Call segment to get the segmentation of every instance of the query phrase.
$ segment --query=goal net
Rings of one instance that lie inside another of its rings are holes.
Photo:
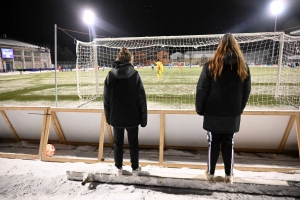
[[[118,53],[121,47],[125,46],[134,54],[134,65],[141,75],[146,92],[149,109],[155,109],[160,108],[169,109],[194,109],[196,85],[204,63],[208,62],[213,55],[223,34],[215,35],[175,36],[145,37],[111,38],[99,38],[90,43],[77,42],[77,79],[78,93],[79,97],[88,101],[98,97],[102,101],[103,87],[104,80],[113,63],[116,59]],[[290,36],[280,32],[270,33],[256,33],[234,34],[239,44],[244,55],[244,58],[250,67],[252,79],[252,91],[246,109],[299,109],[300,105],[300,37]],[[156,68],[150,67],[155,63],[158,58],[161,61],[165,68],[162,81],[157,81],[156,76]],[[178,62],[187,67],[178,70]],[[168,67],[171,62],[173,68]]]

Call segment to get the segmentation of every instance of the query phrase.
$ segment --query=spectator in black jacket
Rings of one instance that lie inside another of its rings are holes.
[[[220,144],[222,147],[222,156],[225,167],[225,182],[232,184],[233,180],[234,152],[234,134],[239,131],[241,115],[245,107],[249,97],[251,89],[251,80],[250,71],[248,66],[243,59],[243,55],[237,42],[233,35],[227,32],[222,38],[213,57],[209,62],[205,63],[198,81],[196,92],[196,111],[199,115],[204,116],[203,127],[207,132],[208,148],[208,168],[206,172],[207,180],[210,182],[215,182],[214,179],[215,167],[219,156]]]
[[[117,175],[122,175],[123,173],[122,167],[123,163],[124,130],[126,129],[128,138],[128,142],[130,150],[131,165],[132,169],[132,175],[138,176],[141,170],[139,163],[138,126],[145,127],[147,124],[147,110],[146,95],[140,75],[134,68],[133,64],[133,55],[123,46],[118,54],[117,59],[113,64],[113,67],[106,77],[104,84],[104,109],[107,123],[113,127],[114,135],[114,155],[115,165],[117,169]]]

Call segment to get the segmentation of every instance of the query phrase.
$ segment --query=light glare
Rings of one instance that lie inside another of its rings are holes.
[[[282,1],[278,0],[272,2],[270,7],[271,9],[271,13],[275,15],[277,15],[281,13],[283,9],[283,5]]]
[[[86,24],[91,25],[94,23],[95,17],[93,12],[89,10],[86,10],[84,13],[84,15],[83,20]]]

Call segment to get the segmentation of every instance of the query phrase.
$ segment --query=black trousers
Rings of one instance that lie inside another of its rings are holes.
[[[234,158],[234,133],[217,133],[207,132],[208,148],[208,163],[207,161],[208,167],[208,173],[213,175],[215,172],[216,163],[217,163],[219,156],[220,148],[220,144],[222,148],[222,156],[225,168],[225,171],[226,175],[230,176],[233,174]]]
[[[128,141],[130,152],[131,166],[134,170],[138,168],[139,164],[139,150],[138,131],[138,126],[136,127],[130,128],[121,128],[113,127],[114,133],[114,154],[115,166],[120,169],[123,165],[123,154],[124,136],[124,130],[126,129],[128,138]]]

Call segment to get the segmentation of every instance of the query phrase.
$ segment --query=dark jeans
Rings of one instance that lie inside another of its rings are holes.
[[[114,133],[114,155],[115,165],[117,168],[121,168],[123,164],[123,154],[124,136],[124,130],[126,129],[128,138],[128,141],[130,152],[131,166],[134,170],[138,168],[139,164],[139,150],[138,131],[138,126],[133,128],[119,128],[113,127]]]
[[[218,160],[220,148],[220,144],[222,148],[222,156],[225,167],[225,171],[226,175],[230,176],[233,174],[234,156],[234,133],[215,133],[207,132],[208,148],[208,173],[214,175],[215,171],[216,164]]]

